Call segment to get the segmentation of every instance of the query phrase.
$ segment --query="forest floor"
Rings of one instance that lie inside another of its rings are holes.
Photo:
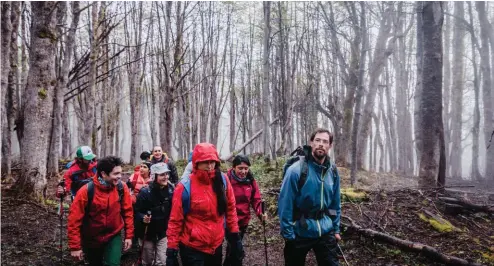
[[[347,193],[358,192],[366,192],[364,198],[342,197],[342,214],[361,226],[402,239],[425,244],[434,248],[444,254],[461,258],[484,265],[494,265],[494,215],[481,212],[452,215],[443,214],[435,200],[433,191],[417,189],[417,180],[414,178],[368,172],[359,172],[355,190]],[[17,198],[9,190],[10,184],[2,184],[1,215],[1,265],[83,265],[72,260],[67,246],[66,223],[67,208],[63,222],[63,230],[64,256],[61,264],[59,247],[60,235],[60,220],[56,213],[59,203],[53,196],[57,180],[51,179],[47,191],[48,199],[43,203]],[[341,248],[349,265],[444,265],[428,258],[421,253],[407,251],[362,235],[343,226]],[[270,219],[266,226],[267,249],[269,265],[283,265],[283,240],[279,233],[279,221],[276,215],[277,199],[280,183],[280,172],[282,161],[266,167],[262,162],[255,162],[251,168],[259,183],[270,214]],[[244,241],[246,256],[243,265],[265,265],[265,250],[262,224],[253,217]],[[485,205],[494,205],[493,187],[478,184],[474,187],[468,187],[463,192],[462,188],[455,188],[457,194],[472,202]],[[433,227],[431,223],[424,219],[423,213],[432,213],[450,222],[451,227]],[[134,249],[122,256],[122,265],[131,265],[137,261],[138,251]],[[346,190],[349,186],[349,171],[344,168],[339,168],[342,181],[342,189]],[[315,256],[311,251],[306,259],[306,265],[316,265]],[[339,264],[346,265],[341,255]],[[350,224],[348,219],[342,218],[343,223]],[[180,174],[183,164],[178,163]],[[132,171],[128,166],[127,171]]]

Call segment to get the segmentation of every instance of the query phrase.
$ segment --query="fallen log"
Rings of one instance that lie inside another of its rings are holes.
[[[262,134],[263,130],[264,129],[262,129],[257,132],[249,139],[246,142],[242,144],[240,148],[234,151],[227,156],[222,158],[219,158],[223,161],[228,161],[230,160],[237,154],[241,151],[248,145]],[[269,124],[270,127],[272,125],[279,120],[279,117],[278,117]]]
[[[454,205],[456,211],[460,211],[458,206],[460,206],[464,209],[461,211],[470,212],[484,212],[490,214],[494,213],[494,207],[492,206],[474,204],[463,199],[456,198],[450,197],[438,197],[439,201],[447,206],[451,207],[450,205],[446,205],[446,204],[450,204]]]
[[[351,230],[348,231],[355,231],[361,235],[372,238],[380,242],[391,244],[405,250],[419,253],[435,261],[447,264],[448,265],[461,265],[482,266],[480,264],[453,256],[447,255],[430,246],[421,243],[405,240],[383,233],[370,229],[363,228],[355,223],[351,218],[346,216],[342,215],[342,218],[347,219],[352,224],[348,224],[344,222],[340,223]]]

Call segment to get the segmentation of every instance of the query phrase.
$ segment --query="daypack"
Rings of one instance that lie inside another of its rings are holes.
[[[85,185],[91,182],[92,182],[92,177],[83,179],[81,178],[83,174],[87,172],[89,170],[85,170],[81,169],[72,173],[70,177],[71,181],[71,187],[70,189],[72,193],[73,191],[73,196],[75,196],[78,190]],[[92,169],[92,173],[93,175],[97,173],[97,169],[98,168],[94,167]]]
[[[300,176],[297,185],[299,191],[305,184],[307,179],[308,171],[308,164],[306,158],[310,151],[311,147],[307,145],[303,145],[305,146],[300,146],[295,149],[290,155],[290,156],[285,163],[283,169],[282,175],[282,179],[285,179],[285,174],[288,168],[292,165],[298,161],[301,161]],[[333,184],[337,169],[335,165],[331,163],[331,170],[333,173]]]
[[[183,177],[180,182],[184,187],[184,189],[182,193],[182,198],[183,216],[187,215],[190,211],[190,204],[191,206],[190,195],[191,185],[190,175]],[[221,174],[223,183],[226,192],[227,184],[226,177],[222,172]]]
[[[85,218],[89,213],[90,207],[91,207],[94,196],[94,182],[92,181],[88,183],[87,184],[87,188],[88,202],[85,209]],[[117,184],[117,189],[119,197],[119,201],[120,205],[121,205],[124,194],[124,188],[123,183],[119,180]]]

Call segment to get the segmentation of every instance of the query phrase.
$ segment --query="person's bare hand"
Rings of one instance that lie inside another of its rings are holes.
[[[84,255],[82,250],[78,250],[76,251],[71,251],[71,257],[79,261],[82,261],[83,259],[83,257]]]
[[[151,222],[151,215],[145,215],[143,221],[143,222],[147,224]]]
[[[65,190],[62,186],[58,186],[57,188],[57,192],[56,193],[59,197],[64,196],[65,192]]]
[[[125,239],[124,246],[124,251],[126,251],[130,249],[132,245],[132,239]]]
[[[267,213],[265,213],[260,216],[261,221],[266,222],[268,218]]]
[[[341,238],[340,234],[336,233],[338,234],[335,234],[335,237],[338,242],[339,240],[340,242]]]

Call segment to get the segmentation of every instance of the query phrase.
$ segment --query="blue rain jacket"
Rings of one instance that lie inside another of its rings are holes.
[[[306,157],[308,165],[308,170],[307,179],[304,185],[299,192],[298,185],[298,181],[300,177],[301,161],[296,162],[288,168],[283,179],[280,195],[278,202],[278,213],[280,220],[281,235],[288,240],[292,240],[297,237],[312,238],[317,238],[332,231],[339,233],[341,211],[340,194],[340,178],[337,170],[333,171],[337,174],[333,175],[332,167],[337,167],[329,162],[329,157],[325,158],[329,163],[322,165],[317,164],[313,160]],[[330,209],[337,211],[333,221],[329,216],[325,215],[320,220],[305,218],[308,226],[305,228],[300,225],[300,219],[294,222],[294,208],[298,208],[301,213],[315,213],[319,210]]]

